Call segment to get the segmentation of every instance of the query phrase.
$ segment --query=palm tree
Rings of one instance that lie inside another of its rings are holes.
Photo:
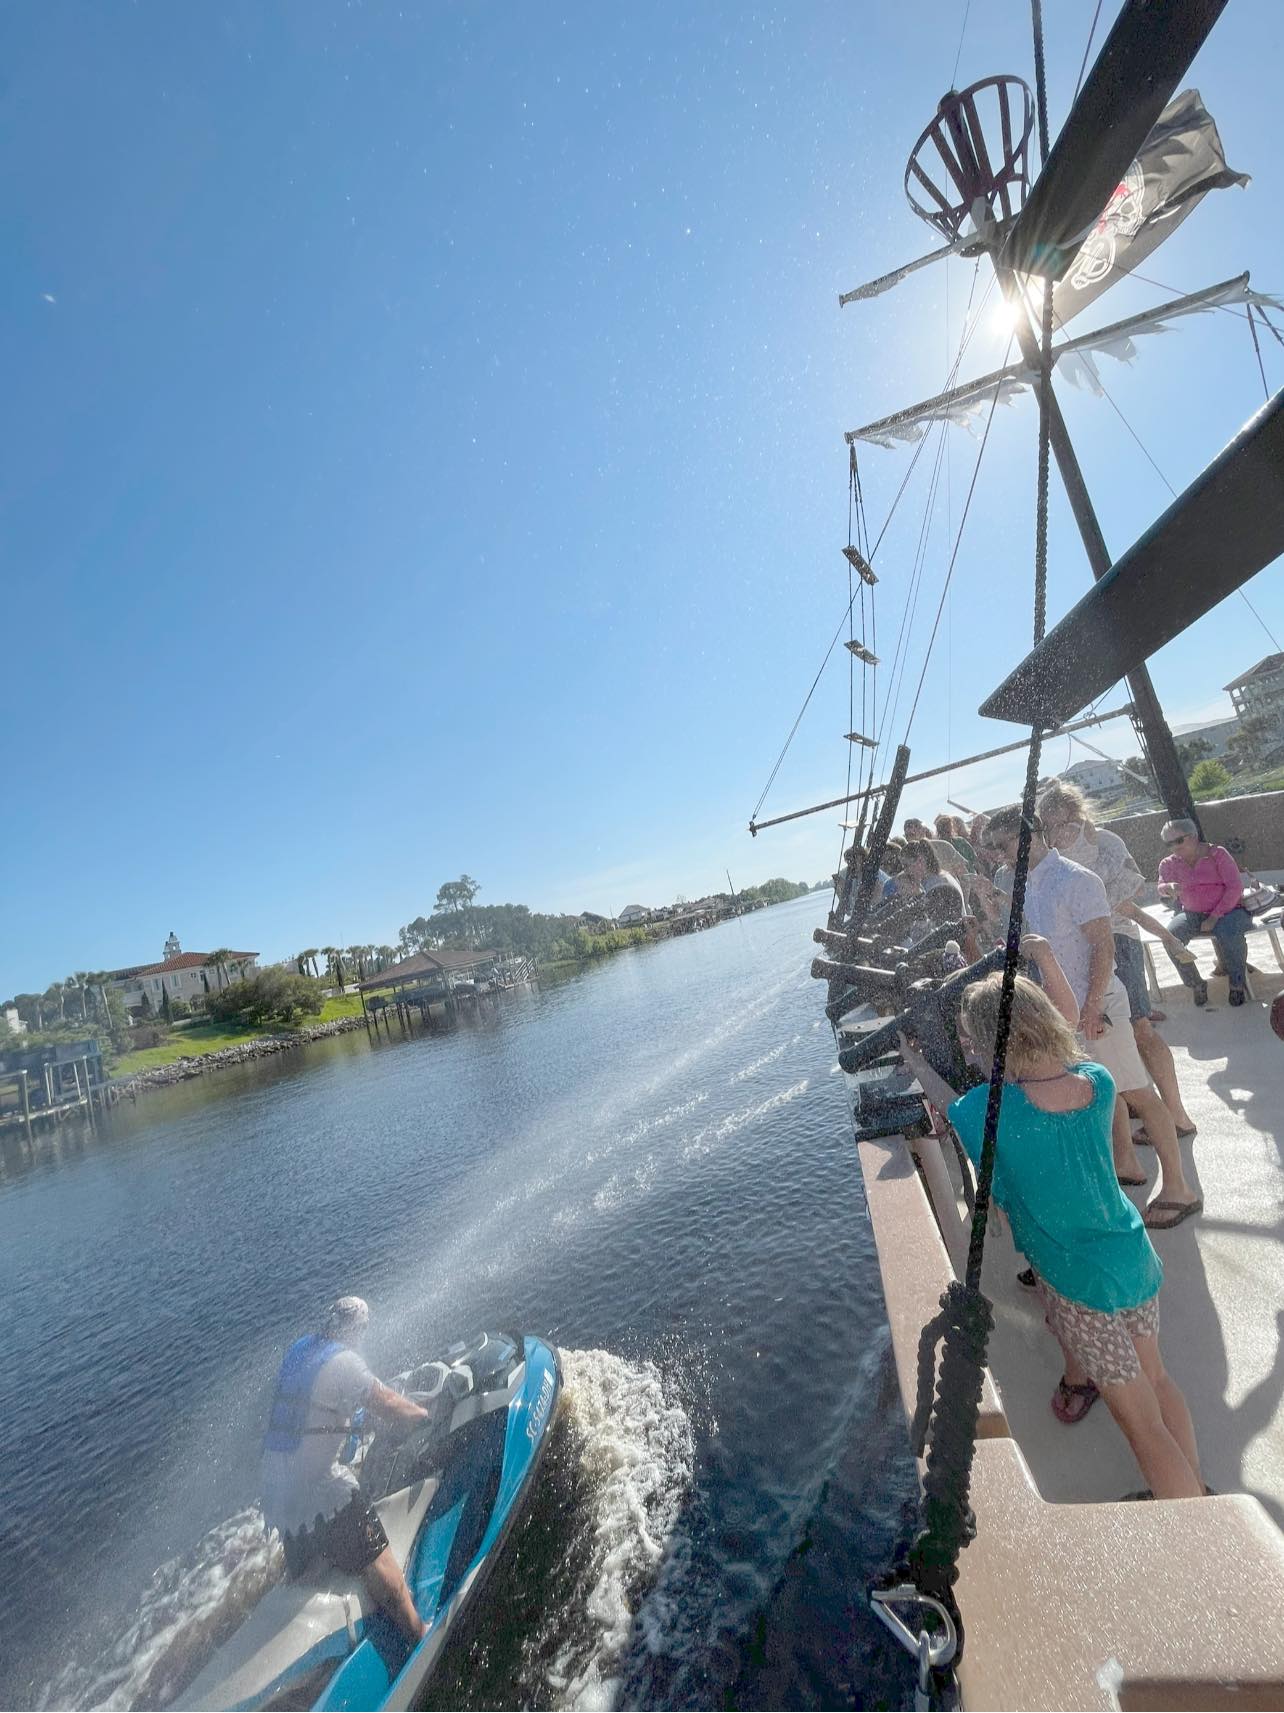
[[[367,960],[372,948],[359,944],[347,947],[347,954],[350,964],[355,966],[358,980],[365,981]]]
[[[220,948],[207,954],[207,964],[218,970],[220,991],[224,986],[230,985],[231,979],[228,975],[228,964],[235,954],[228,948]]]
[[[389,945],[382,945],[377,948],[380,973],[392,965],[396,960],[396,949]]]
[[[57,1004],[60,1022],[65,1022],[65,1001],[64,984],[60,982],[53,982],[46,991],[44,998],[51,1006]]]
[[[311,964],[311,974],[315,979],[319,975],[317,963],[317,959],[319,948],[308,948],[299,954],[302,965]],[[308,970],[304,968],[300,973],[307,974]]]
[[[328,977],[334,982],[334,974],[335,962],[338,956],[338,949],[333,946],[321,947],[321,954],[326,960]]]

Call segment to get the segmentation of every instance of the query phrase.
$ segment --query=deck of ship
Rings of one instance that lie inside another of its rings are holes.
[[[1269,1003],[1284,985],[1266,933],[1258,929],[1249,937],[1255,999],[1237,1010],[1226,1005],[1226,982],[1210,979],[1210,1004],[1197,1009],[1162,955],[1157,958],[1168,1021],[1159,1026],[1174,1053],[1180,1085],[1198,1135],[1182,1144],[1188,1175],[1205,1199],[1203,1214],[1153,1238],[1165,1267],[1160,1338],[1164,1360],[1186,1395],[1195,1423],[1206,1479],[1217,1491],[1253,1493],[1284,1529],[1284,1089],[1284,1044],[1269,1028]],[[1059,1349],[1046,1330],[1036,1296],[1015,1283],[1022,1262],[1005,1228],[987,1240],[984,1287],[996,1306],[990,1361],[1012,1433],[1018,1440],[1045,1499],[1059,1502],[1115,1498],[1139,1485],[1136,1468],[1122,1436],[1101,1403],[1072,1428],[1053,1416],[1049,1400],[1061,1372]],[[1132,1192],[1140,1206],[1153,1191],[1154,1151],[1139,1149],[1152,1183]],[[1202,970],[1211,977],[1212,954],[1195,943]]]
[[[1256,998],[1241,1009],[1227,1006],[1225,980],[1210,980],[1210,1004],[1196,1009],[1164,956],[1156,958],[1168,1020],[1163,1024],[1197,1136],[1183,1144],[1189,1176],[1204,1198],[1203,1214],[1154,1239],[1165,1266],[1160,1339],[1165,1360],[1190,1402],[1207,1481],[1223,1496],[1208,1502],[1113,1504],[1142,1485],[1137,1466],[1103,1402],[1074,1427],[1061,1424],[1049,1408],[1062,1360],[1034,1295],[1015,1282],[1022,1265],[1004,1225],[991,1225],[982,1283],[996,1310],[971,1489],[978,1538],[962,1557],[958,1593],[970,1640],[961,1676],[965,1704],[999,1708],[1284,1706],[1284,1634],[1277,1617],[1284,1591],[1284,1209],[1284,1044],[1270,1031],[1269,1006],[1284,985],[1267,933],[1257,929],[1248,942]],[[915,1145],[895,1137],[860,1143],[859,1153],[880,1260],[895,1358],[908,1414],[915,1399],[918,1334],[962,1256],[967,1228],[951,1154],[930,1137]],[[1212,952],[1195,943],[1201,969],[1211,977]]]

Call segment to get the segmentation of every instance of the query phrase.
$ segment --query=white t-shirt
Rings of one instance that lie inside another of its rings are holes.
[[[331,1518],[347,1504],[358,1484],[353,1470],[337,1461],[349,1434],[342,1427],[334,1433],[304,1432],[296,1449],[283,1452],[264,1450],[261,1468],[261,1496],[266,1524],[285,1534],[294,1534]],[[308,1429],[349,1422],[354,1411],[366,1402],[376,1379],[358,1352],[344,1348],[328,1359],[317,1372],[304,1425]]]
[[[1072,862],[1093,871],[1103,883],[1112,912],[1112,933],[1140,940],[1140,929],[1135,921],[1118,913],[1118,906],[1135,898],[1145,887],[1146,881],[1125,843],[1119,836],[1104,829],[1097,829],[1094,843],[1082,830],[1072,847],[1062,854]]]
[[[1065,858],[1057,850],[1053,850],[1028,870],[1024,903],[1026,928],[1048,940],[1079,1005],[1083,1007],[1089,987],[1091,964],[1091,945],[1082,931],[1083,924],[1096,920],[1110,920],[1111,912],[1105,886],[1095,873]],[[1126,996],[1112,971],[1105,995],[1105,1005],[1108,1010]],[[1111,994],[1116,987],[1120,995]]]

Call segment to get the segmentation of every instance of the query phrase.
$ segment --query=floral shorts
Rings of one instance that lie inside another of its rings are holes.
[[[1157,1336],[1159,1327],[1158,1293],[1136,1308],[1113,1312],[1099,1311],[1064,1297],[1039,1277],[1037,1287],[1046,1311],[1047,1322],[1067,1353],[1081,1363],[1096,1386],[1123,1383],[1136,1379],[1142,1372],[1133,1339]]]

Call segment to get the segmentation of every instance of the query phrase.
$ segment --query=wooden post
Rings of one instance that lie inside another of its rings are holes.
[[[22,1105],[27,1138],[29,1146],[32,1142],[32,1124],[28,1088],[28,1073],[25,1068],[19,1071]]]

